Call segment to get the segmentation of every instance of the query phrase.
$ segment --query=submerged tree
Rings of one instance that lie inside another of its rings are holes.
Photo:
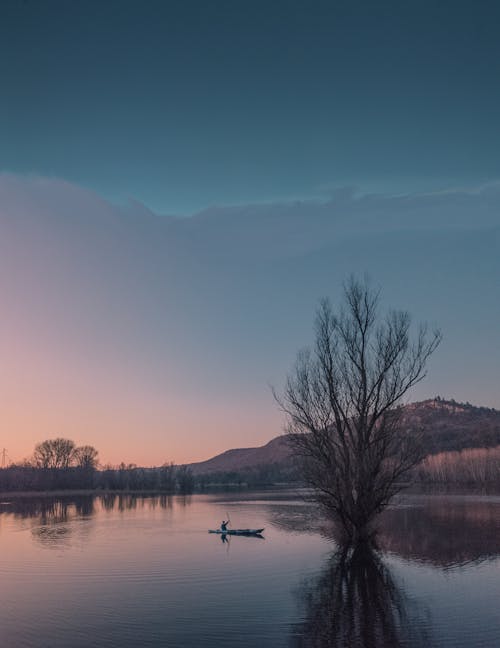
[[[368,283],[351,278],[344,288],[344,303],[338,314],[334,312],[328,299],[322,301],[316,317],[315,349],[300,351],[294,369],[287,379],[284,394],[277,399],[288,420],[288,435],[296,454],[301,460],[305,480],[315,491],[318,501],[342,528],[348,542],[354,542],[370,538],[374,518],[388,503],[401,486],[401,480],[421,459],[421,447],[417,438],[406,435],[400,425],[400,406],[403,396],[425,376],[425,363],[441,340],[440,331],[428,333],[426,325],[421,325],[413,339],[411,335],[411,319],[407,312],[391,311],[384,317],[379,316],[379,292],[371,289]]]

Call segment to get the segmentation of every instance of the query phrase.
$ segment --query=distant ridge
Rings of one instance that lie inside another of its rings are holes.
[[[238,471],[244,469],[262,465],[282,463],[289,460],[291,454],[287,441],[286,436],[282,435],[273,439],[263,446],[251,448],[235,449],[228,450],[206,461],[190,464],[190,467],[195,475],[200,475],[218,472]]]
[[[418,432],[423,434],[424,448],[427,454],[435,454],[439,452],[469,448],[492,447],[500,444],[500,411],[492,408],[477,407],[467,403],[461,403],[438,397],[409,404],[403,407],[403,425],[408,434]],[[291,452],[285,435],[279,435],[263,446],[251,448],[231,449],[203,462],[189,464],[195,476],[207,475],[212,473],[237,472],[264,466],[279,465],[288,465],[291,461]]]

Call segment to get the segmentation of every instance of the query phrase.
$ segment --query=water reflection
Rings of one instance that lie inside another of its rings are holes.
[[[379,549],[413,561],[423,562],[438,567],[448,569],[472,563],[477,563],[500,556],[500,499],[495,497],[407,496],[383,513],[378,522],[376,541]],[[267,506],[272,526],[295,533],[318,533],[336,543],[336,530],[322,518],[315,507],[307,503],[293,503],[282,505],[272,503]]]
[[[429,646],[431,641],[427,631],[427,624],[414,617],[426,614],[415,601],[411,601],[397,584],[389,569],[375,547],[365,544],[354,549],[340,549],[334,553],[318,580],[305,582],[299,593],[304,621],[293,628],[292,645],[300,648],[353,647],[374,648],[406,646]]]
[[[377,540],[381,548],[411,560],[416,560],[447,569],[471,563],[477,563],[500,555],[500,504],[496,498],[473,498],[433,497],[422,499],[419,505],[409,506],[404,504],[387,510],[381,518]]]
[[[500,555],[500,500],[494,497],[407,496],[380,517],[377,545],[383,550],[413,561],[417,561],[448,569],[470,563],[477,563]],[[84,496],[17,498],[0,502],[0,515],[31,521],[34,538],[48,545],[53,539],[60,546],[70,540],[72,520],[90,520],[100,511],[104,512],[165,509],[172,510],[174,505],[180,508],[190,507],[193,496],[173,496],[169,495],[145,496],[130,494],[103,493],[97,496]],[[267,516],[272,526],[293,533],[318,533],[330,538],[334,538],[334,531],[311,503],[290,500],[261,503],[267,510]]]
[[[152,510],[158,507],[162,509],[173,509],[173,496],[169,495],[147,496],[140,496],[133,494],[122,494],[106,493],[97,496],[29,497],[13,498],[9,501],[0,502],[0,516],[28,522],[31,529],[31,533],[34,540],[44,547],[52,549],[61,549],[70,547],[76,531],[79,540],[85,540],[92,529],[90,523],[100,510],[107,513],[117,511],[124,513],[138,508]],[[191,503],[190,496],[179,496],[176,501],[183,509]],[[77,525],[77,520],[87,523]]]
[[[147,496],[140,496],[133,494],[123,494],[107,493],[95,496],[86,496],[30,497],[14,498],[8,501],[0,502],[0,514],[12,515],[17,518],[23,519],[32,518],[39,518],[42,523],[57,523],[65,521],[69,518],[80,517],[92,517],[99,508],[108,512],[116,510],[121,511],[134,510],[138,508],[154,509],[158,507],[164,509],[173,508],[173,496],[169,495]],[[177,496],[176,500],[177,504],[183,507],[189,506],[191,502],[190,496]]]
[[[99,496],[100,502],[103,509],[108,512],[112,511],[114,509],[117,497],[117,495],[113,493],[107,493]]]
[[[292,491],[231,496],[195,495],[191,497],[103,493],[96,497],[14,498],[0,504],[0,540],[3,558],[0,562],[0,645],[5,646],[119,646],[126,648],[145,646],[242,648],[334,646],[430,646],[459,648],[500,646],[500,621],[498,614],[500,555],[500,497],[405,496],[381,518],[377,550],[372,546],[354,551],[338,551],[329,527],[316,508]],[[266,542],[247,538],[213,537],[206,533],[229,511],[241,526],[266,527]],[[47,574],[51,574],[51,587],[47,587]]]

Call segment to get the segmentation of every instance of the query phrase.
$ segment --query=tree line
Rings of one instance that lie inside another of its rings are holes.
[[[186,466],[177,466],[172,463],[166,463],[160,467],[142,468],[135,465],[122,463],[117,466],[106,465],[100,468],[98,457],[98,452],[93,446],[87,445],[78,447],[71,439],[56,438],[43,441],[35,446],[33,456],[26,461],[0,469],[0,492],[27,491],[80,490],[152,491],[187,494],[192,492],[194,487],[194,478],[190,469]]]
[[[444,452],[427,456],[417,467],[415,471],[415,479],[420,482],[429,483],[489,486],[500,485],[500,445],[492,448],[470,448],[457,451]]]

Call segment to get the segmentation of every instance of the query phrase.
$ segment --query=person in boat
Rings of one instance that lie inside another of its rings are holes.
[[[229,520],[227,521],[222,521],[221,524],[221,530],[222,532],[226,532],[227,530],[227,525],[228,525],[230,521]]]

